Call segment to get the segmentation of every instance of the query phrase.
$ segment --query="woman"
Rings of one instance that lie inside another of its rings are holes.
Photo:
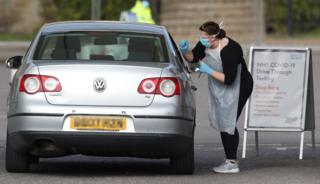
[[[252,77],[247,68],[243,55],[242,48],[237,42],[226,36],[226,33],[217,23],[209,21],[200,26],[200,36],[199,41],[195,47],[190,51],[188,41],[185,40],[181,41],[179,45],[185,59],[190,62],[196,62],[200,61],[199,71],[208,75],[209,99],[209,116],[210,124],[215,128],[220,131],[222,141],[226,156],[226,161],[219,166],[213,168],[213,171],[220,173],[239,173],[239,168],[237,158],[237,152],[239,141],[239,134],[236,127],[236,123],[247,100],[251,94],[253,86],[253,82]]]

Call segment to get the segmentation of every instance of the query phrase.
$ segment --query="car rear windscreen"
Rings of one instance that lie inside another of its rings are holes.
[[[168,54],[163,36],[159,35],[146,34],[128,33],[100,32],[69,32],[67,33],[58,33],[42,35],[39,40],[33,58],[35,60],[93,60],[116,61],[125,61],[148,62],[168,62]]]

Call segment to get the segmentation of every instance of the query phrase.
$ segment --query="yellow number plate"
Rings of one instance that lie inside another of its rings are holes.
[[[126,117],[108,116],[71,116],[70,124],[70,128],[72,129],[83,130],[107,130],[114,131],[125,130],[126,128]]]

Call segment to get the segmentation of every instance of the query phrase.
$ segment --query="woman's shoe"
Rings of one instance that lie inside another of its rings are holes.
[[[219,166],[213,168],[212,170],[217,173],[239,173],[240,171],[239,166],[237,161],[226,160],[226,161]]]

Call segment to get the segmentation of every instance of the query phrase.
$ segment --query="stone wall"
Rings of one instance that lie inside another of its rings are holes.
[[[161,0],[160,23],[162,25],[166,26],[173,36],[177,41],[184,38],[188,39],[195,43],[198,38],[198,27],[204,22],[210,20],[218,22],[223,21],[227,35],[244,44],[250,44],[255,42],[256,31],[257,12],[255,12],[256,8],[256,2],[261,0]],[[29,33],[40,27],[42,22],[40,14],[40,0],[0,0],[0,32]]]
[[[194,44],[198,39],[198,28],[203,22],[211,20],[217,22],[224,21],[224,28],[229,36],[243,44],[250,44],[255,42],[256,31],[256,2],[261,0],[162,0],[161,9],[161,24],[166,26],[177,42],[181,39],[189,39]]]

